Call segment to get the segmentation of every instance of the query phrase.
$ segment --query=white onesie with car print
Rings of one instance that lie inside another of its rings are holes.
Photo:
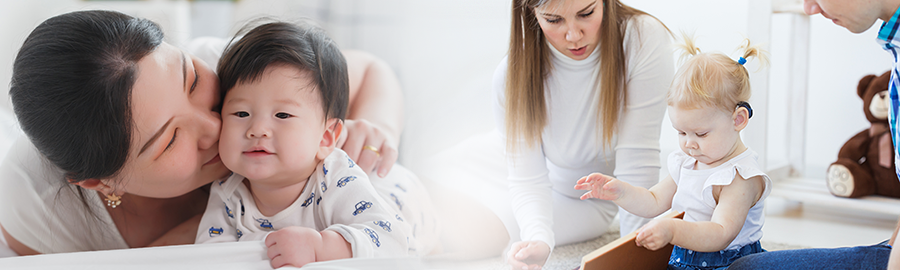
[[[297,200],[287,208],[272,216],[265,216],[260,213],[249,189],[242,182],[246,178],[235,173],[225,181],[220,180],[212,183],[209,200],[206,211],[201,220],[196,243],[226,242],[264,240],[268,233],[290,226],[299,226],[312,228],[318,231],[331,230],[340,233],[351,245],[353,258],[398,257],[416,254],[416,245],[410,225],[403,221],[401,214],[378,194],[365,173],[340,149],[335,149],[324,161],[319,163]]]

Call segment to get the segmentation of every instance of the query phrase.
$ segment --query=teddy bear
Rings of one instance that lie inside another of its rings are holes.
[[[900,181],[895,171],[894,160],[894,150],[888,120],[890,101],[888,90],[890,79],[890,71],[879,76],[868,75],[861,79],[857,88],[857,94],[863,101],[863,107],[866,117],[871,124],[870,128],[860,132],[848,140],[840,149],[837,161],[831,164],[827,170],[826,179],[827,187],[832,194],[839,197],[856,198],[874,194],[900,198]]]

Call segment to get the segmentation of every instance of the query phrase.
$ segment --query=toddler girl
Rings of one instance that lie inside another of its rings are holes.
[[[631,213],[648,218],[657,216],[669,209],[686,212],[683,219],[655,219],[639,229],[636,244],[655,251],[670,243],[675,245],[669,263],[669,269],[723,269],[742,256],[763,251],[759,242],[762,236],[761,229],[764,221],[763,202],[771,189],[771,181],[757,163],[757,154],[742,143],[740,133],[747,125],[753,113],[748,102],[751,94],[748,72],[743,65],[748,57],[756,57],[765,62],[764,56],[758,46],[750,46],[749,40],[743,47],[744,54],[736,61],[720,53],[701,53],[686,36],[685,43],[679,46],[686,51],[682,58],[691,57],[677,72],[667,97],[668,113],[673,126],[678,132],[681,151],[675,151],[668,158],[669,176],[648,190],[599,173],[588,175],[577,182],[575,189],[588,190],[580,199],[594,198],[612,201]]]

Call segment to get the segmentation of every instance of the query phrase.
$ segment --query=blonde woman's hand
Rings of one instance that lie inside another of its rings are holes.
[[[507,256],[507,261],[513,269],[541,269],[543,265],[549,257],[550,253],[550,246],[542,241],[521,241],[513,244],[510,249]]]
[[[398,154],[396,143],[389,139],[390,137],[384,130],[371,122],[364,119],[353,120],[349,119],[344,122],[344,132],[342,132],[336,146],[346,152],[350,158],[356,162],[364,171],[368,173],[377,169],[377,174],[380,178],[386,176],[396,161]]]
[[[621,183],[618,179],[599,173],[593,173],[584,177],[583,177],[576,182],[575,189],[580,190],[589,190],[580,197],[583,200],[590,198],[593,198],[605,200],[615,200],[619,198],[622,192]]]
[[[650,221],[639,229],[635,240],[637,245],[647,248],[649,250],[657,250],[664,247],[671,242],[674,236],[673,231],[674,223],[674,219],[668,218],[666,219],[655,219]]]

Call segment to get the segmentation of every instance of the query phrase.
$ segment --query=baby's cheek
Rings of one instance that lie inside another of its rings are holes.
[[[241,151],[239,145],[240,141],[236,139],[233,133],[229,134],[224,128],[223,132],[220,137],[219,146],[219,155],[226,167],[232,167],[237,164],[237,160]]]

